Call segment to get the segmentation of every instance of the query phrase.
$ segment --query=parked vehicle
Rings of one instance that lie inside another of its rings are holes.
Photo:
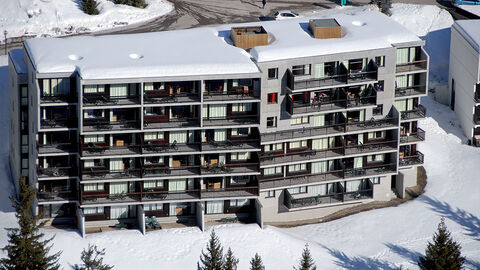
[[[289,10],[279,10],[281,11],[277,11],[274,15],[275,20],[279,20],[288,19],[299,17],[299,15],[298,14],[293,12]]]
[[[452,4],[455,5],[480,5],[480,0],[452,0]]]

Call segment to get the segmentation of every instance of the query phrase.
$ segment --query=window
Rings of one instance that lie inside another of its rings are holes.
[[[375,58],[375,62],[378,67],[384,67],[385,61],[385,56],[378,56],[376,57]]]
[[[267,102],[268,104],[277,103],[278,101],[278,93],[269,93],[267,96]]]
[[[274,175],[278,175],[283,173],[283,167],[281,166],[276,166],[278,167],[265,168],[264,170],[264,174],[265,176]]]
[[[42,89],[42,95],[45,96],[50,96],[65,95],[69,93],[70,91],[70,78],[54,78],[52,79],[44,79],[42,80],[42,84],[40,86]]]
[[[84,138],[84,143],[88,143],[92,142],[93,143],[100,142],[104,142],[104,135],[85,135]]]
[[[288,167],[288,171],[291,172],[297,172],[306,171],[307,169],[307,167],[305,163],[301,163],[303,164],[299,164],[289,165]]]
[[[145,141],[154,140],[164,140],[164,132],[146,132],[144,135],[144,139]]]
[[[250,133],[250,128],[234,128],[233,130],[232,128],[231,135],[234,136],[248,136]]]
[[[268,79],[277,79],[278,77],[278,68],[269,68],[268,71]]]
[[[384,91],[384,80],[379,80],[377,84],[376,82],[374,85],[374,88],[377,92],[382,91]]]
[[[380,177],[376,177],[372,178],[372,183],[375,184],[380,184]]]
[[[309,123],[309,118],[308,116],[304,116],[302,117],[293,118],[290,120],[290,124],[292,125],[305,124]]]
[[[277,144],[272,144],[264,145],[264,152],[277,151],[278,151],[283,149],[283,143],[275,143]]]
[[[245,185],[250,181],[250,177],[248,176],[233,176],[230,181],[230,184],[233,185]]]
[[[91,183],[89,184],[84,184],[84,192],[91,192],[100,191],[104,191],[104,183]]]
[[[299,187],[291,188],[288,189],[289,193],[293,195],[294,194],[307,193],[307,186],[303,186]]]
[[[207,202],[206,203],[206,214],[219,214],[223,213],[224,207],[224,201],[209,201]]]
[[[238,199],[234,200],[230,200],[230,207],[240,207],[245,206],[250,204],[250,200],[246,199]]]
[[[383,115],[383,104],[378,104],[380,105],[376,105],[378,106],[374,108],[372,113],[374,114],[372,115]]]
[[[84,214],[87,215],[94,215],[103,214],[104,212],[104,207],[88,207],[84,208]]]
[[[267,128],[276,127],[277,125],[277,117],[267,117]]]
[[[164,186],[164,181],[162,180],[152,180],[150,181],[144,181],[143,185],[144,189],[161,188],[165,187]]]
[[[310,75],[311,67],[310,63],[305,65],[297,65],[292,67],[292,74],[295,76]]]
[[[84,85],[83,90],[84,88],[84,93],[104,93],[105,91],[105,86],[102,84],[98,85]]]
[[[231,160],[234,161],[243,161],[248,160],[250,156],[250,152],[238,152],[234,153],[231,153]]]
[[[157,203],[159,204],[148,204],[144,205],[144,211],[163,211],[163,204],[161,203]]]
[[[289,148],[292,149],[303,148],[307,147],[307,140],[301,140],[303,141],[299,141],[291,142],[289,144]]]
[[[375,155],[367,156],[367,162],[379,162],[384,161],[385,158],[385,154],[377,154],[379,155]]]
[[[266,191],[265,194],[265,198],[274,198],[275,196],[275,190],[268,190],[270,191]]]
[[[232,107],[232,112],[247,112],[252,111],[252,104],[250,103],[241,103],[237,104],[233,104]]]

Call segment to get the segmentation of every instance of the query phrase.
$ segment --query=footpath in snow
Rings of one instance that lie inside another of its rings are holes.
[[[90,15],[86,14],[82,11],[78,0],[2,0],[0,3],[0,30],[2,30],[0,41],[4,41],[3,30],[7,30],[8,34],[7,38],[27,35],[40,36],[55,36],[72,34],[102,30],[148,21],[165,14],[173,10],[173,5],[165,0],[146,0],[147,7],[143,9],[124,5],[115,5],[112,0],[97,0],[99,13],[98,15]]]
[[[480,187],[478,177],[480,173],[480,149],[465,145],[466,140],[458,126],[454,112],[427,97],[422,100],[427,109],[427,117],[419,124],[426,132],[426,140],[418,146],[425,155],[425,167],[428,177],[426,192],[417,199],[395,207],[368,211],[330,222],[285,229],[268,226],[262,230],[256,225],[229,224],[214,227],[224,247],[230,247],[240,260],[239,269],[248,269],[249,261],[257,251],[261,255],[267,269],[290,269],[298,263],[304,244],[308,243],[315,261],[320,269],[399,269],[416,269],[417,256],[423,252],[442,216],[446,217],[446,223],[454,238],[461,243],[463,255],[467,257],[467,269],[480,269]],[[61,264],[67,270],[71,264],[80,263],[80,252],[90,243],[106,249],[105,263],[114,264],[116,269],[195,269],[201,251],[206,245],[211,228],[203,233],[196,227],[155,231],[142,235],[137,231],[116,231],[87,235],[83,240],[76,231],[54,230],[45,230],[47,236],[56,235],[52,252],[62,249]],[[397,4],[393,9],[393,18],[421,36],[427,41],[427,50],[432,56],[431,66],[432,70],[431,83],[445,83],[445,60],[448,64],[449,27],[453,22],[449,14],[435,7]],[[8,176],[8,143],[2,143],[0,149],[0,227],[15,225],[14,216],[6,198],[12,190]],[[7,72],[5,58],[0,56],[0,126],[9,127],[8,111]],[[0,229],[0,247],[6,244],[6,233]],[[9,130],[3,129],[0,133],[0,138],[7,138]],[[345,12],[356,12],[356,8],[345,8]],[[442,55],[432,55],[438,51]]]

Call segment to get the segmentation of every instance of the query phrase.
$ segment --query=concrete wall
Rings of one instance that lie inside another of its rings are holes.
[[[12,61],[9,56],[9,69],[8,67],[9,75],[8,77],[9,81],[10,111],[9,134],[9,157],[11,173],[12,175],[14,184],[17,194],[19,193],[19,181],[21,174],[21,152],[20,148],[21,144],[20,129],[20,117],[19,94],[20,87],[19,86],[21,79],[19,74],[17,74]]]
[[[205,208],[205,202],[197,202],[196,209],[196,220],[197,224],[201,231],[204,231],[205,227],[205,214],[204,216]]]
[[[138,205],[137,208],[137,219],[140,232],[141,232],[144,236],[146,232],[145,215],[143,205]]]
[[[451,36],[449,74],[449,82],[450,96],[452,93],[452,80],[455,80],[455,112],[461,124],[462,130],[467,138],[471,139],[473,135],[473,118],[475,105],[474,96],[475,85],[479,80],[479,65],[480,61],[479,54],[463,37],[456,29],[452,27]]]
[[[77,225],[79,232],[83,239],[84,236],[85,238],[85,217],[81,208],[78,207],[77,210],[76,214],[77,218]]]
[[[259,227],[263,229],[264,226],[263,221],[263,207],[259,199],[255,199],[255,205],[256,213],[255,211],[256,216],[256,220]]]

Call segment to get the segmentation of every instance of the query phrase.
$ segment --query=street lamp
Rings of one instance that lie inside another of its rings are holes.
[[[7,37],[8,31],[6,30],[4,30],[4,36],[5,40],[4,38],[5,46],[5,55],[7,55]]]

